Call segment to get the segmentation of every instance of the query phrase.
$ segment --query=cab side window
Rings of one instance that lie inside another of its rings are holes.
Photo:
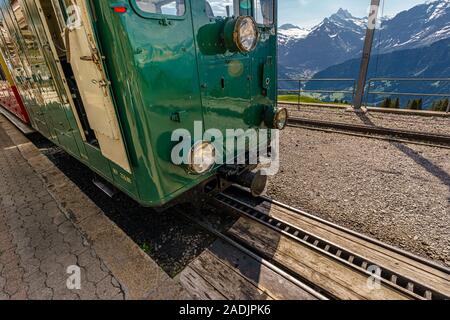
[[[254,17],[257,23],[259,24],[268,25],[272,25],[274,22],[274,0],[254,0]]]
[[[142,11],[147,13],[160,14],[178,16],[184,16],[186,8],[185,7],[185,0],[136,0],[136,6]]]
[[[252,0],[206,0],[206,10],[208,17],[212,18],[213,17],[225,17],[251,15],[252,5]]]
[[[222,17],[233,16],[234,14],[234,5],[233,7],[234,0],[207,0],[206,3],[206,8],[208,17]]]
[[[274,0],[206,0],[206,13],[209,18],[219,17],[244,16],[251,16],[252,14],[258,24],[270,26],[274,24]]]

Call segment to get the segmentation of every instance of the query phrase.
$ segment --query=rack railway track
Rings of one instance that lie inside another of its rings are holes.
[[[294,117],[290,117],[288,126],[293,127],[345,134],[398,142],[411,143],[450,149],[450,135],[446,135],[427,133],[405,130],[390,128],[356,124],[318,120]]]
[[[235,248],[243,252],[274,272],[280,277],[301,289],[310,299],[351,299],[438,300],[450,300],[450,270],[444,267],[367,237],[278,202],[262,197],[255,200],[241,188],[233,187],[230,192],[220,194],[211,201],[214,206],[234,215],[238,218],[231,228],[220,232],[207,222],[195,219],[197,223]]]

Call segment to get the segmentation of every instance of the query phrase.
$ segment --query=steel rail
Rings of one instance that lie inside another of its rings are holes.
[[[289,120],[289,125],[297,125],[315,128],[328,128],[354,132],[365,133],[398,137],[408,140],[443,144],[445,146],[450,146],[450,135],[444,135],[405,130],[382,127],[378,127],[372,126],[328,121],[307,119],[305,118],[291,118]]]
[[[295,125],[289,125],[289,127],[298,128],[309,130],[319,131],[323,132],[340,134],[358,137],[373,139],[391,142],[419,145],[444,149],[450,149],[450,144],[449,146],[440,144],[435,144],[410,140],[394,138],[386,136],[379,136],[367,134],[353,132],[341,130],[329,129],[309,126]]]
[[[320,300],[329,300],[329,298],[309,286],[286,272],[247,248],[205,223],[189,215],[178,209],[175,209],[179,214],[201,227],[201,228],[219,238],[240,251],[254,259],[263,265],[267,267],[287,280],[291,282],[299,287],[316,298]]]
[[[324,224],[331,227],[343,232],[347,233],[356,237],[381,247],[405,256],[411,259],[450,275],[450,269],[434,262],[418,256],[406,251],[390,245],[375,239],[367,236],[363,234],[341,226],[312,214],[302,210],[293,207],[270,198],[266,196],[260,196],[259,199],[266,202],[277,205],[299,215],[304,216],[311,219]],[[250,199],[254,198],[248,190],[241,186],[237,185],[233,185],[231,188],[238,189],[241,194],[244,194]]]
[[[393,289],[409,296],[413,299],[441,300],[450,298],[443,294],[416,280],[408,278],[388,268],[383,267],[373,262],[368,259],[342,247],[312,234],[300,228],[282,220],[268,215],[255,208],[250,204],[242,201],[226,194],[219,194],[216,198],[217,201],[242,215],[266,226],[320,253],[340,262],[348,267],[369,277],[377,278],[380,282]],[[379,275],[375,275],[366,269],[371,266],[379,267],[381,271]],[[283,207],[288,209],[291,207],[285,206]]]

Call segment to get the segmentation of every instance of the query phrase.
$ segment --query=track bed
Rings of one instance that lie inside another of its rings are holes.
[[[225,240],[219,240],[193,262],[181,275],[181,283],[198,298],[214,297],[215,294],[228,299],[316,299],[320,298],[341,299],[385,299],[394,300],[427,299],[431,300],[448,299],[450,295],[450,283],[449,270],[425,260],[315,217],[309,214],[270,200],[261,198],[256,201],[244,193],[234,190],[232,194],[221,194],[214,200],[215,205],[239,217],[232,227],[220,233]],[[195,285],[201,279],[202,286]],[[252,257],[244,252],[251,252]]]

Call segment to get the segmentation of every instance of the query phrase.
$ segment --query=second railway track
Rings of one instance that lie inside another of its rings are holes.
[[[390,128],[368,125],[364,125],[340,122],[336,122],[303,118],[295,117],[290,117],[288,125],[294,127],[340,133],[392,141],[399,142],[413,143],[437,147],[450,149],[450,135],[437,134]]]
[[[204,227],[235,247],[263,263],[285,280],[288,280],[315,298],[348,299],[441,300],[450,298],[450,271],[446,268],[338,226],[267,198],[254,199],[241,188],[232,188],[230,192],[220,194],[211,202],[214,206],[234,215],[238,218],[231,228],[224,231],[215,230],[210,224],[197,221]]]

